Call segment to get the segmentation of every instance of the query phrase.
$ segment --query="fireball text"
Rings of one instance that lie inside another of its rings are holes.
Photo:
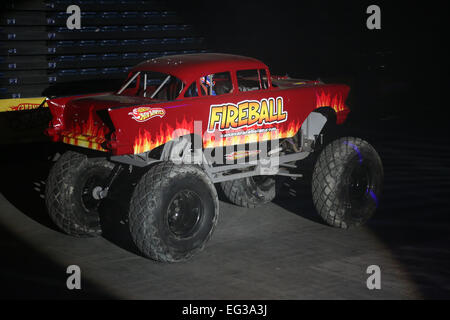
[[[236,104],[231,103],[227,103],[219,105],[211,105],[210,109],[208,131],[212,132],[216,129],[216,125],[218,125],[218,129],[222,131],[224,130],[241,128],[246,127],[250,127],[254,125],[259,125],[279,123],[286,121],[288,115],[287,111],[283,111],[283,97],[277,97],[275,102],[275,98],[263,99],[259,101],[255,100],[248,100],[242,101]]]

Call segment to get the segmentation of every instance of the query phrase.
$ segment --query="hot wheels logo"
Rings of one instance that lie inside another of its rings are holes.
[[[138,122],[144,122],[152,118],[157,116],[163,118],[166,113],[166,111],[162,108],[156,107],[158,108],[144,107],[146,106],[142,106],[135,108],[132,110],[134,111],[127,113],[133,117],[131,118],[135,120]]]

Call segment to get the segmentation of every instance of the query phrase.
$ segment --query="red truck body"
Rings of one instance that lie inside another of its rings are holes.
[[[149,151],[168,142],[179,135],[200,133],[198,127],[194,132],[194,121],[200,121],[203,146],[205,148],[240,144],[292,137],[298,132],[303,122],[313,110],[322,107],[330,107],[335,110],[338,123],[343,123],[349,111],[345,103],[350,87],[340,84],[326,84],[316,81],[309,81],[270,76],[270,72],[267,66],[258,60],[236,55],[205,53],[201,54],[178,55],[149,60],[138,65],[131,70],[130,76],[140,71],[153,71],[175,76],[183,82],[183,88],[176,99],[171,101],[163,101],[135,95],[131,92],[119,93],[106,93],[58,98],[47,101],[53,117],[47,132],[54,140],[78,146],[109,152],[114,155],[137,154]],[[223,72],[230,72],[233,89],[230,93],[215,95],[207,95],[201,90],[199,79],[203,76]],[[267,87],[252,91],[240,91],[236,74],[238,70],[265,70]],[[194,81],[199,96],[185,98],[185,92]]]

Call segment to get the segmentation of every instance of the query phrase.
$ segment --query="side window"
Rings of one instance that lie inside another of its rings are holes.
[[[246,91],[250,91],[259,90],[260,88],[260,84],[258,70],[256,69],[252,69],[254,70],[240,70],[236,72],[239,90],[244,92]]]
[[[141,76],[139,96],[148,97],[152,97],[154,91],[160,89],[154,97],[156,99],[167,101],[171,101],[176,99],[183,89],[184,85],[182,81],[175,77],[164,74],[160,74],[153,72],[145,73]],[[146,84],[144,87],[144,82]]]
[[[184,96],[185,97],[197,97],[198,95],[198,91],[197,87],[196,82],[195,80],[188,88],[185,93]]]
[[[132,74],[125,82],[126,85],[128,83],[128,86],[121,92],[121,94],[126,95],[136,95],[136,94],[138,90],[139,89],[137,85],[140,79],[141,74],[135,75],[137,74]],[[129,84],[128,82],[131,80],[132,80]]]
[[[200,78],[200,86],[202,95],[219,95],[228,93],[232,92],[232,84],[230,72],[223,72],[221,73],[211,74]]]
[[[239,91],[245,92],[246,91],[251,91],[263,89],[268,89],[268,83],[266,71],[263,69],[253,69],[251,70],[240,70],[236,72],[239,89]]]
[[[184,88],[183,82],[177,78],[173,77],[170,77],[168,82],[164,85],[155,98],[158,99],[169,101],[175,100]]]
[[[137,84],[139,76],[136,78],[129,84],[128,89],[136,89]]]
[[[260,68],[259,73],[261,84],[261,88],[263,89],[267,89],[268,87],[268,80],[267,76],[266,71],[265,69],[261,69]]]
[[[139,90],[137,95],[145,97],[150,97],[152,92],[162,83],[163,79],[158,78],[155,74],[142,72],[140,76],[139,86]]]

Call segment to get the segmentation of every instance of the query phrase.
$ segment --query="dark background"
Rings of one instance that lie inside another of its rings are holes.
[[[447,112],[442,94],[446,89],[448,74],[448,50],[446,46],[447,33],[445,27],[446,7],[443,2],[377,1],[321,1],[224,1],[219,4],[213,4],[209,1],[199,1],[194,4],[183,4],[180,13],[202,31],[209,47],[215,50],[252,56],[260,59],[268,64],[273,74],[289,74],[290,76],[344,82],[352,86],[352,99],[349,103],[353,109],[368,117],[392,115],[413,118],[423,118],[426,114],[423,110]],[[369,30],[366,26],[366,8],[373,3],[381,8],[381,30]]]
[[[234,53],[259,58],[269,66],[273,74],[310,79],[319,78],[327,82],[344,82],[353,87],[348,103],[356,114],[368,118],[379,118],[393,116],[421,119],[434,117],[435,112],[446,113],[447,108],[443,94],[446,90],[448,75],[448,57],[446,23],[447,6],[444,1],[413,2],[409,1],[221,1],[114,1],[62,0],[58,1],[26,0],[7,0],[1,14],[0,46],[1,98],[41,96],[55,96],[115,90],[126,75],[129,68],[139,62],[155,56],[206,51]],[[69,4],[79,4],[82,14],[82,30],[67,31],[65,21],[69,15],[64,12]],[[367,6],[377,4],[381,10],[381,30],[370,30],[366,28]],[[107,46],[100,42],[105,41],[120,41],[122,46]],[[149,31],[144,25],[161,28]],[[154,12],[158,15],[142,16],[146,12]],[[97,46],[85,45],[90,41],[97,42]],[[116,19],[110,15],[117,13],[122,16]],[[11,18],[16,18],[15,24],[10,23]]]

